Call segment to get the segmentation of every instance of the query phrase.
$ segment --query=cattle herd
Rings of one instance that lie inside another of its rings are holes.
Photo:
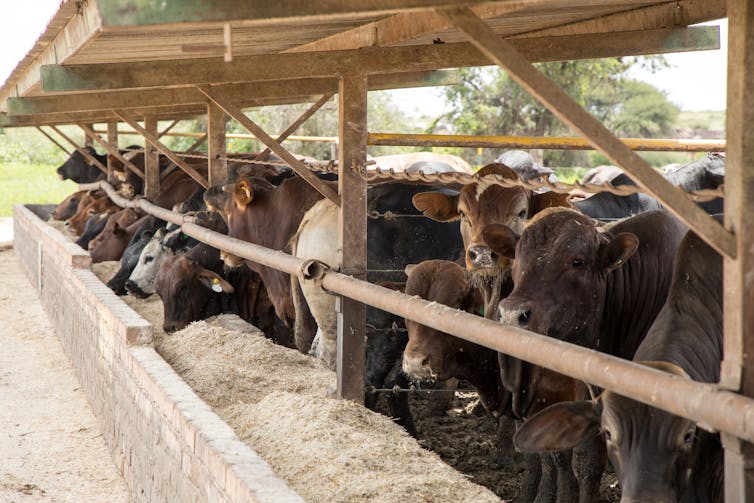
[[[500,185],[499,178],[555,178],[554,171],[538,166],[527,152],[511,150],[480,170],[475,184],[441,186],[390,181],[371,184],[368,189],[368,280],[422,298],[669,372],[685,379],[717,383],[722,352],[722,261],[720,256],[647,194],[618,196],[605,192],[586,198]],[[496,418],[513,418],[517,425],[512,443],[527,456],[525,477],[517,501],[597,502],[599,484],[608,459],[620,483],[623,501],[722,501],[722,449],[719,437],[690,421],[376,309],[367,308],[366,405],[374,408],[380,389],[414,385],[426,388],[460,380],[476,389],[485,412]],[[179,228],[133,209],[119,209],[101,190],[74,192],[52,212],[52,219],[63,220],[95,262],[120,260],[120,268],[107,284],[116,294],[142,297],[157,294],[164,304],[164,328],[167,333],[218,313],[235,312],[278,343],[312,355],[334,368],[336,351],[336,298],[299,278],[226,253],[184,235]],[[161,160],[161,190],[152,203],[183,213],[191,213],[199,225],[239,239],[340,268],[337,208],[270,154],[265,164],[247,162],[250,155],[229,161],[227,180],[205,191],[185,173]],[[724,181],[724,155],[711,154],[665,174],[667,180],[688,190],[716,188]],[[425,153],[375,158],[378,165],[404,170],[472,172],[468,165],[456,157]],[[76,152],[57,171],[62,178],[85,184],[99,179],[101,173]],[[405,393],[386,393],[391,416],[412,435],[417,435]],[[142,192],[142,181],[124,168],[117,178],[118,191],[130,197]],[[588,175],[588,182],[612,181],[614,185],[634,183],[617,169],[602,169]],[[722,212],[721,198],[702,205],[710,214]],[[334,175],[320,174],[323,183],[337,185]],[[143,155],[137,153],[130,161],[143,168]],[[206,164],[195,163],[194,169],[206,175]]]

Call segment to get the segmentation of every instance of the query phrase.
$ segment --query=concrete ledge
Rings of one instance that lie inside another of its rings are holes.
[[[88,254],[39,218],[49,213],[49,207],[14,206],[15,248],[27,274],[38,290],[41,300],[101,424],[103,435],[135,501],[301,502],[302,498],[276,476],[269,465],[236,436],[233,430],[214,413],[154,350],[152,327],[108,289],[90,270],[91,260]]]

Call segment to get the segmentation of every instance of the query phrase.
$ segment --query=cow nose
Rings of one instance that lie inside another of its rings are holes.
[[[489,247],[480,245],[475,245],[468,248],[468,258],[474,266],[481,268],[490,268],[494,266],[496,256]]]
[[[498,309],[500,322],[506,325],[525,327],[528,325],[532,317],[532,310],[527,307],[518,307],[510,308],[501,303]]]
[[[421,381],[432,379],[432,374],[429,357],[424,355],[418,354],[413,355],[404,353],[402,367],[405,374],[414,380]]]

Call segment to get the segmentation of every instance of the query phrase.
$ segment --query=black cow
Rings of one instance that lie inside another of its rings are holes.
[[[92,164],[77,149],[71,155],[63,164],[56,169],[57,173],[62,180],[69,179],[80,184],[91,183],[105,178],[106,175],[96,166]],[[83,147],[90,155],[105,165],[107,161],[107,155],[98,155],[93,147]]]
[[[94,239],[101,233],[105,226],[111,213],[106,212],[91,215],[88,219],[81,235],[75,242],[79,246],[87,251],[90,242]]]
[[[125,283],[138,262],[139,257],[142,251],[158,229],[164,227],[164,223],[155,217],[150,216],[145,219],[132,237],[122,255],[120,261],[120,265],[119,269],[113,277],[107,282],[107,286],[118,295],[126,295]]]
[[[563,402],[547,408],[530,418],[517,433],[514,440],[518,448],[527,451],[534,451],[572,448],[588,437],[604,438],[609,456],[622,487],[622,501],[683,502],[705,502],[722,501],[722,449],[718,435],[702,430],[693,422],[605,390],[599,401]],[[723,349],[722,317],[722,261],[720,256],[694,233],[689,231],[678,251],[672,287],[666,303],[634,356],[634,361],[695,381],[718,383]]]

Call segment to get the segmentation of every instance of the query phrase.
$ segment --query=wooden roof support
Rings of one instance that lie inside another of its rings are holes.
[[[341,272],[366,281],[367,257],[367,183],[351,167],[355,165],[362,165],[366,162],[367,116],[367,78],[365,74],[345,74],[339,81],[339,172],[338,185],[342,204],[338,213],[338,247],[342,253]],[[338,397],[349,399],[363,404],[365,397],[364,389],[365,377],[366,305],[341,295],[337,319],[337,346],[336,363],[337,377],[336,392]]]
[[[308,109],[282,133],[278,137],[275,141],[281,143],[292,134],[307,120],[331,99],[336,93],[332,92],[323,95],[321,98]],[[264,160],[270,152],[270,148],[266,147],[256,158],[258,160]]]
[[[218,185],[223,183],[227,176],[227,162],[226,157],[227,151],[226,132],[228,117],[223,110],[213,103],[208,103],[207,107],[208,161],[208,183],[210,187]]]
[[[120,110],[113,111],[114,115],[127,124],[132,128],[143,136],[145,140],[182,169],[203,187],[208,188],[208,181],[192,167],[172,152],[173,151],[159,141],[156,135],[141,127],[134,118],[130,116],[125,111]]]
[[[205,143],[209,137],[208,133],[204,133],[186,150],[181,153],[186,154],[191,154],[197,151],[201,145]],[[161,179],[163,179],[178,166],[172,162],[161,172]]]
[[[378,2],[371,0],[330,0],[326,2],[314,2],[310,0],[289,0],[282,2],[236,0],[185,0],[178,2],[161,2],[155,3],[136,0],[99,0],[100,12],[103,28],[110,28],[177,23],[200,23],[242,20],[247,24],[267,24],[287,19],[298,21],[306,20],[321,21],[332,19],[347,19],[355,16],[392,14],[398,12],[457,5],[459,0],[382,0]],[[462,5],[482,4],[482,0],[463,0]],[[521,0],[506,0],[498,3],[522,3]],[[536,0],[530,0],[525,3],[535,3]]]
[[[203,93],[214,103],[224,110],[228,115],[257,137],[260,141],[268,147],[284,161],[300,176],[325,197],[340,207],[340,198],[336,192],[328,185],[327,185],[315,175],[300,161],[273,139],[261,128],[244,114],[240,108],[232,103],[228,97],[221,95],[209,87],[197,87]]]
[[[627,146],[618,139],[596,119],[586,111],[560,88],[539,71],[510,43],[496,36],[490,28],[472,12],[465,8],[440,11],[446,16],[491,60],[507,71],[514,80],[542,103],[567,125],[585,137],[594,147],[628,172],[640,186],[666,205],[670,211],[692,228],[711,246],[724,255],[730,257],[736,257],[736,237],[707,214],[679,189],[674,187]]]
[[[395,14],[328,37],[283,51],[287,53],[353,49],[362,47],[377,46],[385,47],[405,42],[425,34],[439,32],[452,27],[451,23],[444,17],[430,11],[417,16],[415,12]],[[525,7],[527,3],[518,1],[501,4],[485,5],[472,7],[473,11],[482,19],[500,16],[514,12]]]
[[[91,127],[79,122],[78,127],[82,129],[84,133],[103,147],[108,153],[110,155],[114,157],[124,164],[124,166],[138,176],[143,180],[145,177],[144,173],[138,168],[128,159],[121,155],[117,145],[112,145],[107,141],[103,140]]]
[[[40,127],[42,126],[36,126],[36,129],[42,133],[45,136],[54,144],[64,152],[69,155],[72,153],[65,148],[56,140],[49,134]]]
[[[108,109],[91,112],[63,112],[30,116],[14,116],[0,115],[0,127],[20,127],[44,125],[51,125],[74,124],[78,122],[93,123],[104,123],[116,119],[110,111],[118,106],[112,106]],[[166,120],[179,118],[183,119],[194,118],[206,112],[206,104],[188,105],[136,108],[129,109],[129,113],[140,120],[149,115],[153,116],[161,120]]]
[[[723,315],[724,337],[720,384],[727,389],[738,391],[745,396],[754,396],[754,274],[754,230],[751,225],[754,218],[754,132],[751,125],[754,121],[754,109],[751,105],[754,99],[754,0],[728,0],[729,30],[726,138],[727,139],[725,198],[725,226],[735,232],[738,239],[736,258],[724,258],[724,308]],[[722,434],[725,451],[725,501],[754,501],[754,444],[744,442],[730,435]]]
[[[53,130],[61,137],[70,144],[86,159],[88,163],[95,166],[100,169],[103,173],[107,174],[107,167],[94,157],[85,149],[81,147],[73,140],[63,133],[60,129],[53,125],[49,127]]]
[[[99,92],[48,96],[35,96],[19,98],[8,98],[8,112],[11,117],[31,115],[77,112],[109,111],[115,108],[122,109],[163,106],[190,105],[204,106],[207,98],[194,88],[183,88],[127,90],[104,93]],[[236,103],[244,107],[280,104],[280,98],[297,98],[299,103],[302,98],[337,91],[337,78],[331,77],[234,84],[225,84],[220,90],[223,94],[237,96],[243,101]],[[400,88],[451,85],[458,83],[457,71],[452,70],[422,72],[411,72],[400,74],[378,74],[369,77],[369,90],[378,90]]]
[[[221,58],[94,65],[46,65],[41,70],[43,92],[62,92],[108,90],[131,88],[198,85],[324,77],[333,77],[352,71],[355,64],[368,75],[377,74],[426,71],[441,68],[489,65],[489,59],[470,43],[381,48],[373,47],[343,51],[275,54],[234,58],[232,63],[223,63]],[[511,39],[507,44],[515,48],[531,61],[549,61],[714,49],[719,48],[719,30],[715,27],[701,27],[601,34],[576,35],[530,39]],[[504,40],[495,35],[495,40]]]

